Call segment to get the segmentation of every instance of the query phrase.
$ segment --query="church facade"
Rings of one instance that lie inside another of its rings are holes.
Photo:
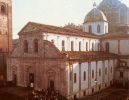
[[[84,20],[82,30],[72,29],[65,28],[42,24],[30,22],[19,32],[19,41],[9,56],[7,60],[7,80],[15,82],[17,86],[28,87],[28,86],[38,90],[46,89],[49,87],[59,91],[63,95],[69,97],[67,98],[74,97],[80,97],[92,94],[98,92],[103,89],[105,89],[115,83],[125,82],[123,83],[125,86],[128,81],[129,83],[128,69],[129,63],[129,34],[121,30],[118,32],[109,33],[109,23],[107,18],[103,11],[98,8],[94,2],[94,7],[86,16]]]

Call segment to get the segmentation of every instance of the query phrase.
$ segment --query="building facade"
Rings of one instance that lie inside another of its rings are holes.
[[[109,25],[108,20],[105,14],[94,4],[94,8],[87,14],[84,20],[82,32],[81,30],[76,30],[48,25],[41,24],[32,22],[29,22],[19,33],[19,41],[9,56],[7,60],[7,80],[16,83],[16,85],[24,87],[32,87],[38,90],[46,89],[49,87],[59,91],[63,95],[69,98],[72,97],[80,97],[93,94],[112,85],[115,81],[116,83],[121,82],[118,77],[121,76],[121,70],[122,72],[123,74],[128,72],[127,70],[123,70],[124,68],[128,68],[129,64],[129,56],[127,48],[129,48],[128,41],[129,43],[129,33],[121,31],[112,33],[109,33],[108,29]],[[128,76],[123,75],[122,80],[126,80]],[[124,66],[122,70],[120,68],[120,66]],[[126,62],[126,66],[122,63]]]

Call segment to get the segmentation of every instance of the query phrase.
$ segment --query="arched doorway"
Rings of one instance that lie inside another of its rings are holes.
[[[14,66],[12,68],[12,83],[15,85],[17,85],[17,68],[18,67]]]
[[[53,70],[49,70],[48,73],[48,87],[51,89],[55,89],[55,71]]]
[[[33,88],[34,86],[34,73],[29,73],[29,87]]]
[[[106,42],[106,52],[109,52],[109,44],[110,43]]]

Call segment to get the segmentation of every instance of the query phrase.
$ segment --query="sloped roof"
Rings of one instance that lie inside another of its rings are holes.
[[[129,38],[129,34],[128,33],[120,32],[116,32],[114,33],[108,33],[101,36],[102,39],[111,39],[122,38],[126,38],[124,39]]]
[[[105,52],[99,51],[86,51],[88,52],[84,51],[86,52],[82,51],[66,51],[61,53],[65,53],[67,56],[68,60],[102,60],[110,58],[117,58],[117,55],[112,53]]]
[[[71,29],[60,27],[49,25],[42,24],[33,22],[30,22],[26,25],[25,26],[19,33],[19,35],[22,34],[31,33],[36,32],[34,33],[38,32],[36,33],[41,32],[52,33],[57,34],[68,35],[73,36],[71,35],[76,36],[84,37],[95,38],[99,38],[99,36],[87,33],[77,29]]]

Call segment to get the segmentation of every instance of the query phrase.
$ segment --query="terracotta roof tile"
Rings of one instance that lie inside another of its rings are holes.
[[[73,36],[71,35],[83,37],[95,38],[99,38],[99,36],[92,34],[87,33],[82,31],[78,29],[72,29],[60,27],[49,25],[42,24],[33,22],[29,22],[20,32],[19,34],[22,33],[23,34],[27,34],[21,31],[24,30],[25,27],[27,27],[27,25],[32,24],[30,25],[37,28],[42,32],[52,33],[57,34],[69,35]],[[30,34],[32,31],[33,30],[30,30]],[[27,33],[29,33],[28,31]]]
[[[67,55],[67,59],[70,60],[97,60],[102,59],[100,60],[111,58],[117,58],[117,55],[112,53],[110,53],[99,51],[89,51],[85,52],[81,51],[66,51],[61,53],[65,53]]]

